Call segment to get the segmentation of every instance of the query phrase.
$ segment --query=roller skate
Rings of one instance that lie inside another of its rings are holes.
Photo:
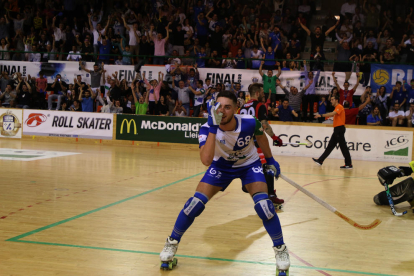
[[[290,262],[289,255],[287,247],[284,244],[279,246],[273,247],[273,248],[275,252],[276,264],[276,276],[289,276],[289,272]]]
[[[178,263],[177,258],[174,258],[176,252],[178,248],[178,241],[170,237],[168,237],[166,241],[165,245],[160,255],[161,264],[160,268],[164,270],[172,270],[177,264]]]
[[[275,210],[281,210],[283,206],[284,201],[283,199],[279,199],[276,194],[276,190],[275,189],[273,194],[269,194],[269,198],[272,202],[275,208]]]

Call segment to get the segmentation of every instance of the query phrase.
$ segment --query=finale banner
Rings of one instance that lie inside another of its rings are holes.
[[[90,84],[90,74],[83,70],[79,70],[79,66],[78,62],[72,61],[55,61],[47,63],[38,62],[0,61],[0,72],[6,71],[10,74],[16,72],[20,72],[24,76],[38,77],[41,70],[50,83],[53,82],[57,74],[61,74],[63,80],[69,84],[73,82],[77,75],[81,75],[83,81]],[[233,69],[199,68],[200,78],[203,82],[206,78],[211,78],[213,86],[219,83],[223,83],[229,91],[232,82],[240,82],[242,86],[242,91],[248,91],[248,86],[255,82],[262,83],[262,79],[258,70],[240,69]],[[125,79],[129,82],[132,82],[137,74],[132,65],[105,65],[106,75],[112,75],[118,72],[117,78],[120,80]],[[294,86],[300,90],[305,86],[304,76],[304,72],[298,71],[283,71],[280,78],[283,86],[289,87]],[[334,86],[332,76],[332,72],[331,71],[321,72],[316,87],[317,94],[328,94]],[[162,72],[166,81],[171,82],[171,76],[167,71],[165,66],[141,66],[141,74],[146,73],[147,80],[158,79],[158,73]],[[398,79],[404,69],[381,70],[387,70],[389,76]],[[341,88],[346,78],[345,73],[339,72],[335,75]],[[358,80],[354,72],[349,79],[352,88]],[[360,95],[365,91],[361,84],[354,95]],[[88,62],[86,68],[93,71],[93,62]],[[412,67],[406,70],[408,75],[412,76]],[[282,95],[283,92],[278,86],[277,93]],[[104,82],[102,79],[101,83],[103,86]]]

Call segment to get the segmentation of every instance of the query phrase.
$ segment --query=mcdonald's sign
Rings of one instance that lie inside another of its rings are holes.
[[[122,123],[121,124],[120,130],[120,134],[123,134],[124,128],[124,123],[126,123],[126,128],[127,132],[125,132],[129,134],[131,129],[131,124],[133,124],[134,128],[134,134],[137,135],[137,128],[136,123],[134,119],[126,120],[128,119],[123,119]]]

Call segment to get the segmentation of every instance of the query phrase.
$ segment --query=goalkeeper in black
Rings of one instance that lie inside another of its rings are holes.
[[[393,183],[396,178],[407,176],[407,178],[391,187],[389,189],[391,195],[395,205],[406,201],[410,203],[411,207],[414,212],[414,181],[411,175],[413,172],[414,165],[414,161],[410,162],[410,167],[404,166],[398,167],[394,166],[390,166],[380,169],[377,175],[381,184],[387,183],[389,186]],[[374,196],[374,202],[378,205],[390,205],[385,191],[383,191],[378,194]]]

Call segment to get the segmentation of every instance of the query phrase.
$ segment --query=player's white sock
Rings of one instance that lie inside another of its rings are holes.
[[[289,269],[290,265],[290,260],[288,250],[285,244],[279,246],[273,247],[274,251],[275,251],[276,265],[278,269],[284,271]]]
[[[164,262],[172,261],[175,255],[178,248],[178,241],[170,237],[168,237],[165,244],[163,249],[160,254],[160,260]]]

